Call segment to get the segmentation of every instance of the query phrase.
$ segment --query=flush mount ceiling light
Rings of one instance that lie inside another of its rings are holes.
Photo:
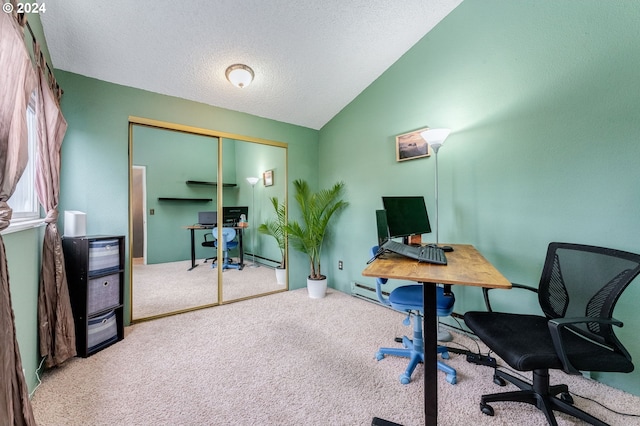
[[[254,77],[254,72],[249,66],[242,64],[235,64],[227,67],[225,74],[227,79],[235,86],[241,88],[247,87],[252,81]]]

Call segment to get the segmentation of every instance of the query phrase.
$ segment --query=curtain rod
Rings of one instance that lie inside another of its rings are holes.
[[[42,62],[43,61],[48,72],[53,78],[55,84],[55,88],[50,88],[54,91],[58,90],[61,96],[64,92],[57,82],[54,74],[52,69],[44,56],[41,51]],[[38,43],[38,41],[28,21],[29,20],[25,20],[25,25],[29,32],[31,36],[34,43]],[[35,47],[34,49],[34,59],[37,65],[38,60],[35,56]]]

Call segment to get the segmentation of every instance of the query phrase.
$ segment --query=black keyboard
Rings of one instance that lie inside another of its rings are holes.
[[[442,248],[433,245],[417,246],[412,246],[388,240],[380,247],[383,249],[389,251],[423,262],[446,265],[447,261],[445,254]]]

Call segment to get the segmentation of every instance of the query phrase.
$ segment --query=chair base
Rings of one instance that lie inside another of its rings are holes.
[[[377,360],[383,359],[385,355],[391,355],[409,358],[409,363],[405,371],[400,377],[400,383],[405,384],[410,383],[412,375],[419,362],[424,364],[424,352],[421,338],[419,345],[414,345],[414,342],[404,335],[402,341],[404,348],[380,348],[375,356]],[[437,361],[437,368],[446,373],[446,381],[451,384],[457,384],[457,373],[453,368],[440,361]],[[442,346],[438,346],[437,351],[444,359],[448,359],[449,355],[446,347]]]
[[[236,269],[241,270],[243,266],[238,263],[234,263],[228,258],[226,258],[222,263],[222,267],[223,271],[227,269]],[[212,269],[217,267],[219,262],[215,261],[217,262],[213,262],[211,267]]]
[[[505,380],[515,385],[522,390],[516,391],[483,395],[480,404],[480,408],[483,413],[492,416],[494,415],[493,407],[487,403],[492,402],[507,401],[528,403],[535,406],[544,413],[550,426],[557,426],[557,422],[553,413],[554,410],[566,413],[596,426],[608,426],[607,424],[574,406],[573,400],[568,391],[568,386],[563,384],[550,386],[548,370],[534,370],[532,385],[504,371],[494,370],[494,382],[502,386],[506,385]]]

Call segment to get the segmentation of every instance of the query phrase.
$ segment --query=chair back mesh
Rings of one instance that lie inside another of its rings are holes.
[[[612,249],[583,245],[563,243],[550,243],[539,287],[539,303],[547,318],[582,317],[612,318],[614,307],[621,294],[640,272],[640,255]],[[611,325],[588,322],[589,323],[570,326],[573,330],[586,337],[612,347],[618,347],[619,343]]]

